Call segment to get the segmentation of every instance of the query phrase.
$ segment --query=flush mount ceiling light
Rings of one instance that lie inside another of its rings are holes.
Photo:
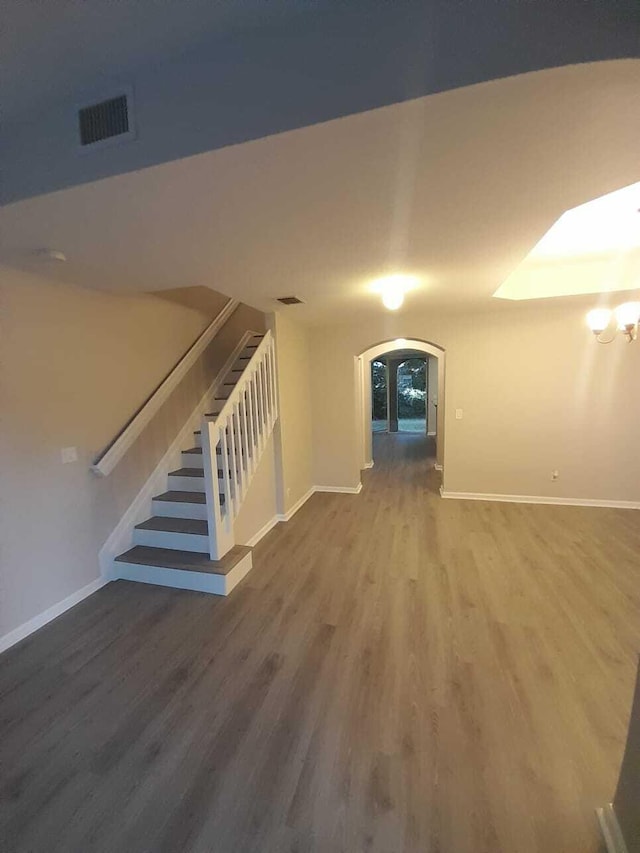
[[[397,310],[402,306],[406,292],[417,286],[419,280],[416,276],[401,274],[394,274],[375,280],[371,286],[372,292],[380,294],[384,306],[389,310]]]
[[[614,340],[618,331],[622,332],[629,342],[636,340],[638,335],[638,327],[640,323],[640,302],[621,303],[613,312],[609,309],[603,308],[592,309],[587,315],[587,323],[599,343],[608,344]],[[614,316],[616,327],[608,338],[603,338],[603,333],[611,327]]]

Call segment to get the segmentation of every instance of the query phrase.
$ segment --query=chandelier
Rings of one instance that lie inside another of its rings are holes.
[[[606,344],[611,343],[616,337],[618,332],[622,332],[629,342],[637,340],[638,334],[638,328],[640,321],[640,302],[628,302],[617,307],[614,311],[604,308],[593,309],[587,315],[587,323],[599,343]],[[612,320],[615,316],[616,327],[607,338],[602,336],[612,325]]]

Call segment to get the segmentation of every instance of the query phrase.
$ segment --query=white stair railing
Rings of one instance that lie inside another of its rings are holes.
[[[278,416],[275,349],[273,337],[268,330],[221,410],[216,416],[204,416],[201,431],[211,560],[220,560],[234,545],[234,523],[267,442]]]

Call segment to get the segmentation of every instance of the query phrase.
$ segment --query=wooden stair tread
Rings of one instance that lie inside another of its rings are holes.
[[[155,500],[179,503],[206,504],[206,494],[203,492],[194,492],[175,490],[170,490],[153,498]]]
[[[202,451],[203,452],[201,447],[193,447],[182,451],[182,453],[193,454],[202,454]]]
[[[212,561],[205,555],[193,552],[137,545],[115,558],[116,562],[124,562],[180,570],[222,575],[227,575],[252,549],[245,546],[235,545],[221,560]]]
[[[170,490],[160,495],[154,496],[154,500],[179,503],[186,503],[204,505],[206,504],[206,496],[205,492],[195,492],[175,490]],[[219,497],[222,506],[225,502],[225,495],[221,492]]]
[[[196,478],[204,478],[204,472],[202,468],[190,468],[185,467],[169,472],[169,476],[191,477]]]
[[[208,525],[206,520],[198,519],[180,518],[160,516],[154,516],[135,526],[138,530],[148,530],[200,535],[204,536],[208,536]]]

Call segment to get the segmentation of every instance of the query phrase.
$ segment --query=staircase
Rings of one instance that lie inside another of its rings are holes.
[[[152,517],[135,526],[132,548],[115,558],[116,575],[121,579],[227,595],[252,567],[251,548],[235,544],[233,525],[277,418],[276,372],[274,343],[271,332],[264,335],[248,334],[243,347],[219,385],[211,412],[204,415],[200,429],[194,433],[194,446],[182,451],[182,467],[168,474],[168,490],[152,499]]]

